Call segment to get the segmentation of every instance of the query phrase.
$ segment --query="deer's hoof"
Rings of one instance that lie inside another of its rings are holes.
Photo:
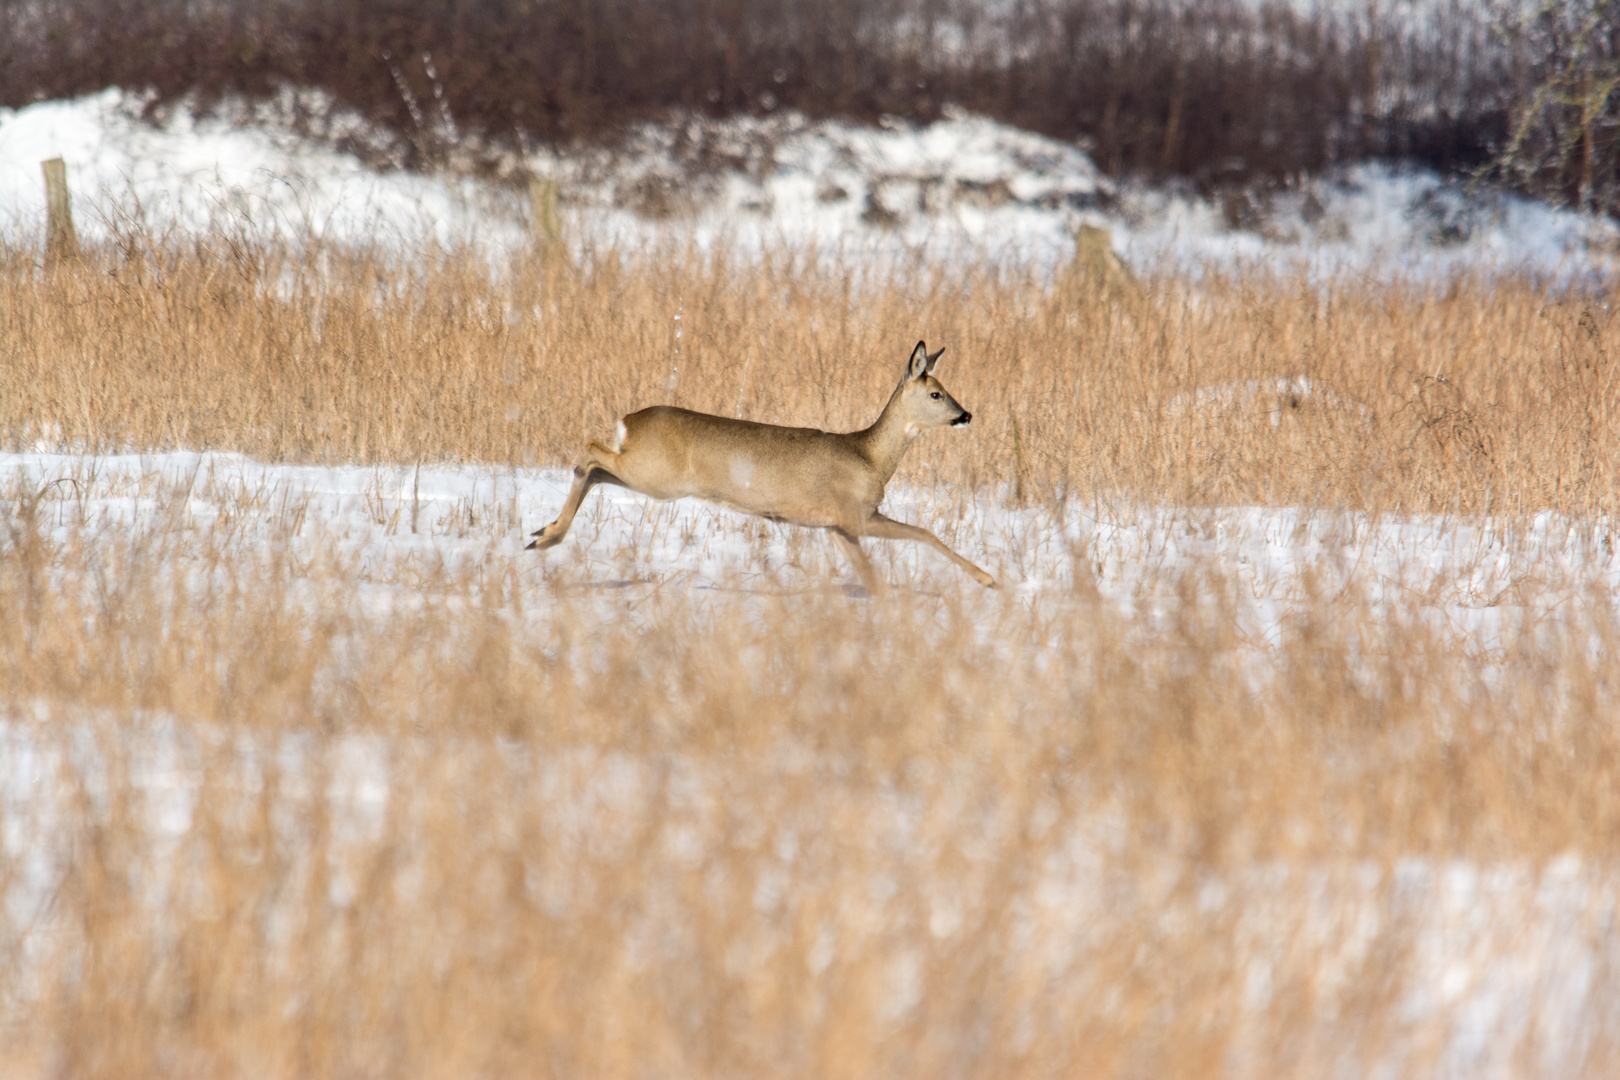
[[[553,526],[549,525],[532,534],[536,538],[526,546],[525,550],[544,550],[554,546],[562,540],[562,533],[555,530]]]

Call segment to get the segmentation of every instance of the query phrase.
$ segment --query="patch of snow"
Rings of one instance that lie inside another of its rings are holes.
[[[1264,415],[1272,428],[1279,427],[1288,410],[1314,406],[1350,412],[1363,420],[1371,420],[1372,413],[1366,406],[1326,386],[1318,379],[1301,374],[1267,379],[1239,380],[1199,387],[1192,392],[1175,395],[1164,404],[1165,418],[1172,419],[1194,413],[1233,412]]]
[[[1264,266],[1305,272],[1317,280],[1348,276],[1375,282],[1441,280],[1460,274],[1531,274],[1567,284],[1605,281],[1620,268],[1620,226],[1610,219],[1574,213],[1488,188],[1475,189],[1427,170],[1386,163],[1369,163],[1336,170],[1269,195],[1233,192],[1219,199],[1197,198],[1166,189],[1132,186],[1122,192],[1121,209],[1129,224],[1126,256],[1149,266],[1168,265],[1196,273],[1202,267]]]

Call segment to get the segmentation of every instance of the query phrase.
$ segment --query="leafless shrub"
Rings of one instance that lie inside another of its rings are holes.
[[[1620,207],[1620,6],[1609,0],[1544,0],[1536,5],[1497,4],[1497,30],[1512,52],[1517,80],[1513,125],[1494,162],[1495,171],[1523,188],[1544,193],[1576,209],[1614,214]]]
[[[1060,138],[1083,138],[1109,172],[1187,177],[1206,187],[1281,180],[1337,162],[1389,154],[1449,168],[1482,164],[1506,134],[1513,103],[1503,52],[1484,16],[1460,1],[1403,8],[1214,0],[1035,0],[993,5],[971,0],[752,0],[623,0],[533,4],[509,0],[457,6],[440,0],[400,0],[387,4],[301,0],[3,0],[8,31],[0,42],[0,103],[13,105],[116,85],[156,90],[155,105],[189,96],[204,107],[232,97],[273,100],[288,86],[324,89],[333,109],[354,110],[395,141],[378,158],[425,165],[442,158],[447,135],[469,162],[491,165],[512,149],[611,138],[628,123],[678,110],[726,115],[794,108],[816,117],[933,119],[952,104]]]

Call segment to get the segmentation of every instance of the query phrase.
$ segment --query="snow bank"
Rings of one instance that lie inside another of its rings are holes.
[[[1259,266],[1323,277],[1353,275],[1379,280],[1427,280],[1461,273],[1530,273],[1569,283],[1604,278],[1620,263],[1620,230],[1611,222],[1451,182],[1429,172],[1377,164],[1356,166],[1272,192],[1250,191],[1203,199],[1187,191],[1109,182],[1080,147],[957,112],[923,128],[896,122],[866,127],[785,114],[718,120],[693,117],[637,127],[616,147],[540,151],[512,166],[555,183],[566,234],[576,246],[728,242],[745,251],[772,245],[812,246],[832,258],[989,258],[1052,268],[1074,257],[1073,231],[1082,223],[1110,229],[1116,250],[1139,270],[1180,272]],[[266,110],[239,125],[179,109],[157,127],[140,120],[143,97],[112,90],[88,97],[0,112],[0,235],[33,243],[43,234],[44,197],[38,162],[59,155],[66,158],[82,234],[102,237],[111,222],[137,215],[161,227],[201,228],[224,221],[234,228],[396,244],[469,242],[502,250],[528,237],[528,197],[520,185],[444,174],[377,173],[334,147],[363,127],[355,118],[328,126],[325,140],[301,137]]]
[[[201,119],[181,108],[159,126],[140,119],[144,97],[111,89],[77,100],[44,102],[18,110],[0,110],[0,233],[15,243],[44,237],[45,198],[39,162],[60,155],[66,162],[77,230],[83,239],[102,239],[117,225],[144,222],[158,229],[202,230],[215,225],[261,235],[317,235],[344,242],[379,240],[386,244],[477,242],[516,243],[524,233],[514,215],[486,185],[471,179],[371,171],[356,158],[269,124],[234,126],[222,119]]]

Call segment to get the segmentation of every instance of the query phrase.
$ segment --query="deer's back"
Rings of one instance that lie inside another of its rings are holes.
[[[859,506],[875,507],[881,499],[883,487],[870,463],[847,435],[808,428],[778,426],[706,414],[669,406],[657,406],[626,415],[620,453],[627,476],[621,477],[633,487],[660,498],[698,497],[741,510],[810,525],[837,525]]]

